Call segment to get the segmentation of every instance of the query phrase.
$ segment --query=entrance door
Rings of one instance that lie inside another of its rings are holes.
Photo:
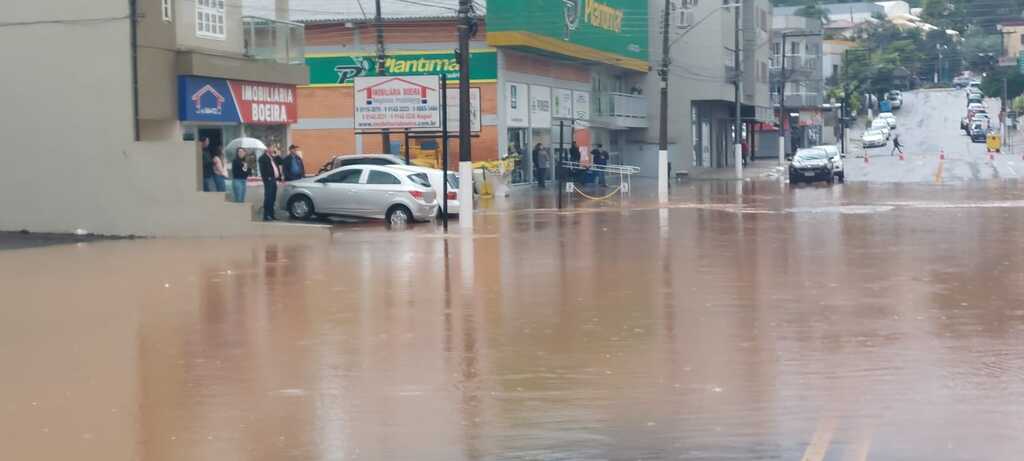
[[[198,136],[197,141],[200,141],[204,138],[208,138],[211,151],[216,152],[217,148],[224,146],[223,133],[222,129],[219,127],[214,128],[198,128]]]

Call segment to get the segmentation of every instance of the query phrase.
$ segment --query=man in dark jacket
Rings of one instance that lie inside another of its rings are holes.
[[[259,168],[262,181],[264,188],[263,215],[264,221],[271,221],[276,220],[275,213],[275,205],[277,193],[277,182],[281,178],[279,168],[275,158],[271,155],[277,151],[270,150],[259,157]]]
[[[202,179],[203,177],[202,190],[205,192],[215,191],[214,179],[212,147],[211,147],[209,138],[203,137],[200,142],[201,142],[202,155],[201,157],[202,167]]]
[[[580,182],[581,172],[579,163],[581,159],[581,152],[579,148],[577,143],[573,141],[570,148],[569,153],[569,161],[574,163],[573,168],[569,174],[573,181],[574,182]]]
[[[608,152],[604,150],[602,144],[597,144],[595,149],[593,151],[593,163],[601,167],[607,166],[610,157]],[[606,179],[606,172],[602,170],[603,171],[597,171],[597,177],[599,185],[603,186],[607,186]]]
[[[299,146],[293,144],[289,146],[289,154],[283,159],[284,173],[283,171],[285,181],[292,181],[304,178],[305,176],[305,170],[304,165]]]

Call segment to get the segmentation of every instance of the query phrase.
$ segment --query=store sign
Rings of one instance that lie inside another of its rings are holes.
[[[506,117],[507,126],[524,128],[529,126],[529,103],[527,85],[516,83],[507,83],[505,95]]]
[[[295,86],[190,76],[179,76],[179,119],[183,121],[202,122],[240,123],[256,125],[269,125],[292,124],[297,121],[297,108]]]
[[[360,130],[403,129],[441,129],[440,96],[440,79],[436,76],[393,76],[391,77],[357,77],[354,81],[354,101],[355,129]]]
[[[552,89],[553,99],[552,116],[555,118],[560,118],[567,119],[572,118],[573,114],[572,105],[572,91],[563,89]]]
[[[549,128],[552,126],[551,119],[551,87],[532,85],[530,87],[530,125],[535,128]]]
[[[452,133],[458,133],[460,130],[460,96],[456,86],[455,88],[449,88],[446,95],[447,99],[447,110],[448,130]],[[481,115],[481,93],[480,88],[470,88],[470,111],[471,131],[477,133],[481,131],[482,122]]]
[[[648,47],[648,2],[636,0],[490,0],[487,4],[487,41],[490,46],[517,46],[535,48],[576,58],[607,63],[641,71],[647,71]]]
[[[341,54],[335,55],[306,56],[306,63],[310,71],[310,85],[323,86],[351,85],[356,77],[367,77],[378,76],[376,55],[371,54]],[[403,53],[388,54],[384,64],[385,75],[435,75],[446,74],[449,80],[458,80],[459,64],[452,52],[442,53]],[[497,56],[495,50],[480,50],[470,52],[470,80],[475,81],[494,81],[497,77]]]
[[[573,91],[573,118],[576,120],[581,120],[586,121],[590,120],[590,92],[585,92]]]

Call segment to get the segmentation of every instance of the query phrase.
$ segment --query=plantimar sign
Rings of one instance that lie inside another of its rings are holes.
[[[356,77],[372,77],[377,76],[376,56],[369,54],[339,54],[335,55],[306,56],[306,63],[310,70],[310,86],[351,85]],[[457,80],[459,69],[458,62],[452,52],[414,52],[389,54],[384,63],[384,69],[388,75],[439,75],[445,72],[450,80]],[[496,50],[488,50],[470,51],[470,79],[476,81],[496,80],[497,76],[497,65]]]
[[[647,1],[639,0],[489,0],[487,9],[488,45],[533,48],[574,58],[605,63],[640,71],[646,71],[648,66],[648,16]]]

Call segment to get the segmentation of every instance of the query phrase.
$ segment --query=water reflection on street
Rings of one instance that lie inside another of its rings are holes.
[[[394,233],[373,226],[341,228],[330,241],[266,240],[159,240],[92,243],[0,252],[0,362],[7,372],[1,384],[0,437],[5,459],[150,460],[207,459],[688,459],[1011,460],[1024,450],[1024,313],[1023,194],[1009,182],[955,187],[857,184],[792,188],[772,182],[698,184],[674,191],[675,202],[664,208],[640,196],[621,209],[618,202],[557,212],[541,197],[535,211],[495,208],[479,214],[473,234],[442,235],[432,224]]]

